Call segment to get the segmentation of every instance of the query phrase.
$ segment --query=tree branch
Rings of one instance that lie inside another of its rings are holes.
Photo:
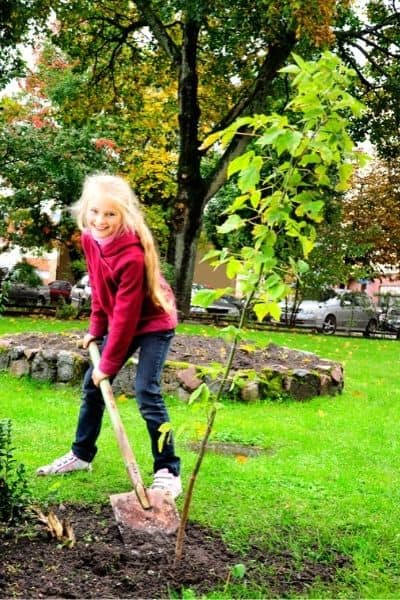
[[[255,82],[251,90],[247,96],[242,98],[216,126],[213,131],[224,129],[239,117],[248,114],[254,114],[265,110],[265,100],[269,93],[271,85],[278,71],[285,62],[295,44],[295,34],[289,33],[286,39],[271,45]],[[245,135],[247,131],[242,131],[240,135],[235,136],[231,143],[218,162],[214,170],[207,179],[207,190],[205,198],[206,202],[219,190],[226,180],[226,173],[229,162],[242,153],[249,142],[250,138]]]
[[[171,59],[177,68],[179,67],[181,60],[180,52],[179,49],[168,33],[166,28],[162,22],[158,17],[152,6],[151,0],[135,0],[135,5],[160,45]]]
[[[378,35],[381,31],[390,26],[399,23],[400,19],[400,14],[394,7],[394,12],[385,19],[375,25],[368,26],[361,29],[356,29],[354,28],[346,30],[334,30],[334,34],[337,40],[345,41],[359,38],[366,35]]]

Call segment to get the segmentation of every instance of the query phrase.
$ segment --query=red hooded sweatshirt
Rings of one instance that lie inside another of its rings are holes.
[[[176,328],[177,322],[176,309],[170,314],[154,304],[147,293],[144,257],[144,251],[137,235],[131,232],[125,232],[106,245],[99,245],[88,232],[83,232],[81,238],[82,245],[86,258],[92,295],[89,333],[97,337],[108,335],[107,342],[102,354],[99,369],[108,375],[115,375],[123,365],[130,345],[134,337],[145,333],[163,331]],[[162,278],[161,284],[168,298],[173,301],[173,293],[166,281]]]

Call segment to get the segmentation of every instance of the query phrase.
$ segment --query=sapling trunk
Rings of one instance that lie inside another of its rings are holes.
[[[254,288],[248,296],[240,314],[240,320],[230,348],[225,367],[217,392],[208,417],[206,430],[202,439],[198,455],[190,477],[182,511],[180,525],[177,534],[174,563],[174,569],[178,564],[182,558],[184,543],[184,539],[195,483],[204,458],[209,438],[212,431],[216,415],[218,404],[220,400],[232,366],[241,331],[245,323],[248,309],[262,276],[262,270],[261,268],[257,283]]]

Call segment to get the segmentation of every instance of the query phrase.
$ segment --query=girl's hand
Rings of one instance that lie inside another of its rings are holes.
[[[96,387],[99,387],[101,381],[109,376],[108,375],[108,374],[103,373],[100,369],[96,368],[94,370],[93,368],[92,379],[92,380]]]
[[[87,349],[91,341],[96,340],[96,337],[89,333],[86,333],[82,341],[82,347],[85,349]]]

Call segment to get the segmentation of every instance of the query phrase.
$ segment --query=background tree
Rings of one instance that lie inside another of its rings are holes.
[[[61,252],[71,252],[73,259],[77,246],[76,223],[68,209],[79,193],[85,174],[93,170],[113,168],[118,158],[111,141],[101,138],[95,138],[90,127],[72,128],[60,128],[50,108],[37,95],[26,93],[22,103],[5,99],[2,104],[3,109],[0,115],[0,163],[2,182],[2,190],[0,194],[0,211],[3,217],[0,223],[0,236],[3,242],[2,252],[12,245],[17,245],[24,250],[35,248],[49,250],[57,246]]]
[[[72,0],[67,3],[57,0],[51,3],[59,22],[54,39],[76,62],[75,70],[92,82],[89,115],[100,112],[106,117],[117,115],[122,125],[135,120],[146,100],[146,94],[159,81],[159,89],[175,95],[161,105],[158,122],[168,121],[175,124],[160,140],[171,154],[170,174],[176,186],[164,201],[170,213],[169,259],[175,266],[178,303],[183,312],[188,310],[196,249],[205,206],[226,180],[226,168],[230,160],[241,153],[248,142],[248,136],[236,136],[214,164],[211,171],[202,168],[209,150],[199,150],[201,139],[207,134],[227,126],[240,116],[279,110],[288,92],[285,75],[279,76],[278,71],[293,50],[306,56],[317,56],[323,44],[331,44],[349,62],[354,62],[354,51],[365,47],[365,64],[355,64],[359,75],[359,93],[368,90],[372,108],[383,87],[397,86],[396,69],[399,26],[397,10],[391,2],[376,0],[365,3],[372,9],[363,15],[354,13],[349,1],[295,0],[259,0],[251,6],[241,0],[213,3],[202,0],[192,0],[183,3],[179,0],[128,1]],[[131,146],[140,153],[133,158],[152,156],[146,150],[149,146],[157,157],[157,137],[142,137],[140,127],[127,129]],[[157,133],[154,123],[144,131]],[[121,135],[124,147],[128,140]]]
[[[14,78],[22,76],[25,72],[25,61],[23,55],[23,49],[24,45],[35,45],[37,42],[37,35],[43,28],[47,20],[51,4],[48,0],[2,0],[0,4],[0,89],[8,83]]]
[[[354,237],[359,239],[363,237],[365,243],[369,243],[369,249],[364,255],[364,264],[370,273],[377,273],[386,265],[398,266],[400,259],[400,166],[398,160],[388,160],[376,159],[371,164],[368,169],[358,173],[354,179],[351,193],[346,197],[343,207],[343,222],[345,227],[352,231]]]

